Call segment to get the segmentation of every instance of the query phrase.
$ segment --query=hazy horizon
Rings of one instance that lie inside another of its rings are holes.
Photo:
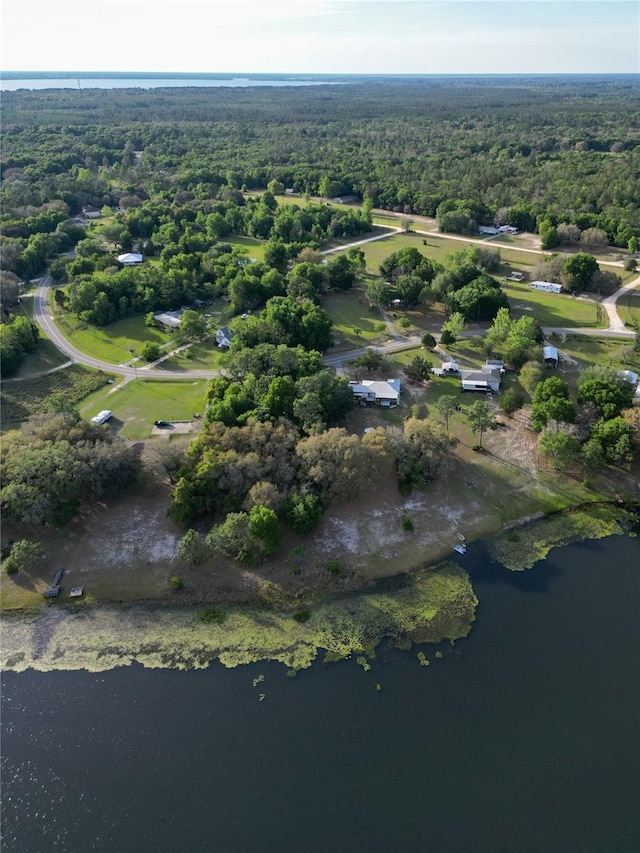
[[[127,73],[242,74],[391,75],[632,74],[640,72],[640,4],[632,0],[471,0],[253,0],[2,0],[2,72],[26,72]]]

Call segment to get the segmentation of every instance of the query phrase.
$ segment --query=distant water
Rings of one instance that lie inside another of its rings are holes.
[[[220,87],[231,88],[313,86],[332,84],[344,81],[323,78],[295,77],[197,77],[173,77],[133,76],[129,77],[85,76],[75,77],[63,76],[29,77],[13,78],[4,76],[0,80],[0,91],[16,91],[20,89],[40,90],[47,89],[96,89],[139,88],[143,89],[175,87]]]
[[[469,568],[480,604],[471,634],[436,658],[434,647],[423,647],[431,666],[421,667],[413,651],[384,650],[367,673],[353,661],[312,667],[291,680],[280,665],[263,664],[228,670],[216,664],[203,671],[146,670],[138,665],[97,674],[84,672],[8,673],[3,676],[2,715],[3,853],[178,853],[636,853],[640,848],[640,678],[640,540],[620,536],[563,548],[528,572],[512,573],[488,561],[483,545],[474,545],[460,561]]]

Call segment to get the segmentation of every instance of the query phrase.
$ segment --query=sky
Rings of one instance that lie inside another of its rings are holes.
[[[640,3],[636,0],[381,0],[0,0],[0,68],[4,70],[263,73],[405,74],[580,73],[640,73]]]

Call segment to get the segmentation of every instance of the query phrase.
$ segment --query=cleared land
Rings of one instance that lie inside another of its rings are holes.
[[[586,298],[574,297],[567,294],[555,294],[533,289],[528,284],[508,281],[503,283],[502,287],[510,300],[513,315],[517,317],[528,315],[538,320],[541,325],[547,327],[573,327],[602,328],[608,325],[603,309],[598,302]]]
[[[105,394],[112,386],[106,384],[114,378],[107,374],[79,366],[73,365],[51,374],[16,382],[3,382],[2,387],[0,411],[2,430],[17,429],[29,416],[50,411],[59,411],[64,407],[76,408],[87,396],[98,389]]]
[[[128,363],[134,354],[138,353],[146,342],[156,343],[162,346],[171,340],[171,335],[158,329],[146,326],[142,315],[128,318],[109,325],[103,328],[82,324],[70,314],[55,310],[54,314],[56,321],[71,344],[84,353],[92,357],[114,364]]]
[[[322,306],[328,313],[334,325],[333,329],[334,345],[331,351],[335,352],[357,348],[361,346],[380,344],[387,340],[389,336],[386,327],[382,328],[380,324],[384,324],[381,313],[378,309],[370,309],[362,287],[357,287],[352,290],[342,293],[330,293],[322,299]]]
[[[113,411],[113,417],[109,423],[111,430],[128,439],[137,440],[149,437],[152,433],[154,420],[181,421],[192,421],[194,414],[203,414],[207,380],[166,381],[147,379],[139,379],[134,381],[103,389],[87,398],[80,408],[81,415],[85,418],[90,418],[101,410],[107,408]]]

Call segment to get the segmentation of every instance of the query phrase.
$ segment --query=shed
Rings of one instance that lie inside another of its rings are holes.
[[[557,367],[559,361],[559,357],[558,350],[554,347],[550,345],[545,345],[543,348],[543,360],[545,367]]]
[[[82,212],[83,216],[87,219],[95,219],[101,217],[101,210],[90,205],[86,205],[82,207]]]
[[[459,365],[457,362],[453,361],[442,362],[442,367],[441,367],[443,374],[456,374],[460,372]]]
[[[484,226],[480,225],[478,229],[479,233],[485,235],[494,236],[499,233],[499,229],[495,227],[491,226]]]
[[[117,257],[118,262],[124,266],[129,266],[141,264],[143,261],[143,255],[139,253],[128,252],[120,255]]]
[[[499,391],[501,382],[500,370],[489,370],[484,368],[480,370],[463,371],[461,379],[462,387],[462,391],[479,391],[486,392]]]

